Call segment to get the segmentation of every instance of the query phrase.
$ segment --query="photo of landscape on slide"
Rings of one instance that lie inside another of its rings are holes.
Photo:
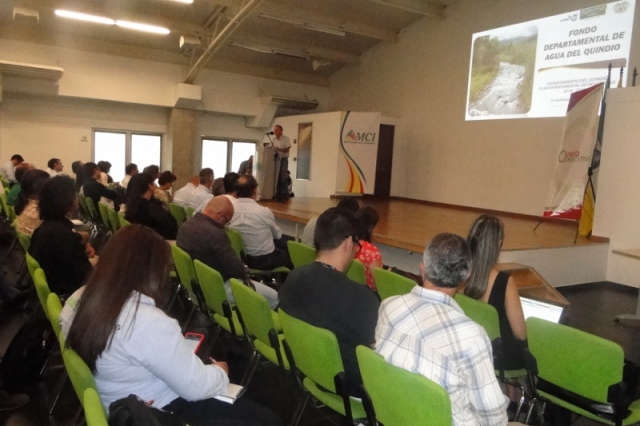
[[[475,39],[473,46],[470,81],[469,86],[468,111],[469,116],[483,116],[527,113],[531,107],[534,72],[535,66],[538,31],[536,26],[520,27],[511,32],[504,28],[494,33],[482,36]]]

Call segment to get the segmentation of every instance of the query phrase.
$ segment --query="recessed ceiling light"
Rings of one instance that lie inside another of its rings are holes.
[[[65,10],[58,9],[54,12],[56,16],[58,16],[73,19],[102,24],[109,25],[115,25],[115,20],[105,17],[76,12]]]

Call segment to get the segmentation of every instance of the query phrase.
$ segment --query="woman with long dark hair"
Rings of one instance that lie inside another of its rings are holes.
[[[162,207],[162,203],[154,198],[155,185],[154,180],[149,174],[144,173],[140,173],[133,176],[130,180],[127,189],[125,218],[132,223],[138,223],[150,227],[160,234],[164,239],[175,240],[177,233],[177,223],[174,217]]]
[[[158,234],[147,227],[134,224],[119,230],[104,247],[100,260],[85,286],[70,296],[77,303],[66,303],[61,315],[61,326],[68,346],[74,349],[93,371],[100,398],[106,409],[113,402],[134,394],[151,405],[174,413],[190,424],[205,420],[228,420],[231,425],[235,419],[251,424],[278,425],[280,421],[272,413],[243,398],[230,405],[213,399],[227,388],[227,363],[221,362],[205,365],[194,353],[183,337],[178,322],[168,316],[160,309],[171,295],[169,276],[171,264],[169,247]]]
[[[376,287],[373,274],[374,268],[383,266],[381,255],[377,247],[372,244],[372,233],[379,220],[379,216],[375,209],[369,206],[366,206],[359,209],[356,213],[356,217],[360,225],[360,232],[358,237],[359,243],[359,247],[356,253],[355,258],[361,261],[365,266],[366,283],[372,290],[376,291]]]
[[[14,206],[17,215],[16,226],[16,231],[31,236],[36,228],[42,223],[40,216],[38,205],[40,192],[49,175],[45,170],[28,170],[22,177],[21,186],[22,189]]]
[[[517,287],[508,273],[496,270],[495,265],[497,264],[504,237],[504,227],[502,222],[493,215],[481,215],[475,221],[470,229],[467,241],[472,253],[473,265],[471,275],[463,290],[466,296],[488,303],[496,308],[499,317],[503,354],[500,361],[503,365],[495,366],[510,370],[520,369],[524,367],[524,363],[522,351],[526,346],[526,325]]]

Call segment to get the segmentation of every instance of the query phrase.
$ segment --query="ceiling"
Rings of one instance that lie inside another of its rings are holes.
[[[343,67],[357,66],[363,53],[377,44],[396,42],[402,29],[425,17],[429,20],[443,19],[445,7],[456,0],[193,0],[193,4],[185,4],[172,0],[1,0],[0,5],[0,38],[20,40],[102,53],[185,65],[184,82],[197,84],[200,71],[205,68],[323,86],[329,86],[329,77]],[[169,35],[149,34],[112,25],[97,24],[58,17],[53,12],[60,9],[160,26],[170,29]],[[180,47],[181,36],[188,42]]]

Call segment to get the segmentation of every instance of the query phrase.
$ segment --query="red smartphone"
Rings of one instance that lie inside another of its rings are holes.
[[[198,353],[197,352],[201,344],[204,339],[204,335],[199,333],[196,333],[190,332],[185,334],[185,340],[194,353]]]

